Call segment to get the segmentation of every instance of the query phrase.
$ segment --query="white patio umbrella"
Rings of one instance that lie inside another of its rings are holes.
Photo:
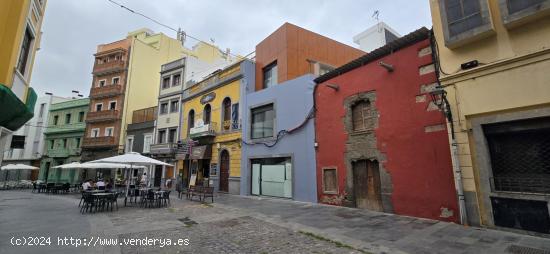
[[[0,168],[2,170],[20,170],[31,169],[31,170],[40,168],[23,164],[9,164],[1,167]],[[4,187],[6,185],[8,176],[9,175],[9,171],[7,171],[6,174],[4,183]]]
[[[141,166],[160,165],[171,166],[171,164],[165,163],[161,161],[150,158],[142,155],[136,152],[130,152],[125,154],[92,161],[88,163],[110,163],[127,164],[131,165],[130,169],[135,168],[137,166]],[[125,200],[125,205],[127,199],[129,187],[129,181],[127,181]]]

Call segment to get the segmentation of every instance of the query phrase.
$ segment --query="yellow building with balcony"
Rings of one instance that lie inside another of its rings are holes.
[[[450,110],[454,132],[450,137],[453,142],[453,161],[457,178],[462,183],[465,215],[469,224],[550,233],[550,218],[548,208],[550,195],[550,99],[550,0],[529,1],[519,0],[430,0],[436,52],[440,65],[436,67]]]
[[[181,135],[185,152],[177,154],[179,174],[182,178],[183,185],[211,186],[217,191],[240,194],[241,146],[241,100],[246,89],[254,89],[254,63],[246,59],[211,74],[201,81],[184,90],[182,100],[182,108]]]
[[[45,10],[46,0],[4,0],[0,2],[0,151],[2,151],[10,136],[10,132],[18,129],[33,117],[34,107],[38,96],[30,86],[31,77],[36,51],[40,48],[41,28]]]

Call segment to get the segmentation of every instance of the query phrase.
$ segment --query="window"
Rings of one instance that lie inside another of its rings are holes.
[[[125,151],[126,153],[131,152],[133,151],[134,137],[135,136],[128,136],[127,139],[126,143],[126,147]]]
[[[194,121],[195,115],[194,109],[193,111],[192,109],[189,113],[188,120],[188,125],[189,129],[194,128],[194,124],[195,120]]]
[[[158,142],[156,142],[160,144],[165,142],[166,132],[166,130],[159,130],[158,133]]]
[[[488,6],[486,0],[440,0],[439,3],[443,27],[444,28],[445,44],[448,47],[453,47],[462,45],[464,43],[469,42],[492,30],[491,21]]]
[[[223,128],[224,130],[228,130],[231,129],[231,100],[230,98],[226,98],[223,100],[222,107],[223,111],[222,112]]]
[[[508,12],[509,14],[513,14],[518,12],[540,4],[546,1],[547,0],[506,0],[507,4]]]
[[[34,39],[34,36],[33,36],[29,27],[27,27],[25,31],[25,33],[21,47],[20,55],[19,58],[17,66],[17,70],[18,70],[20,74],[25,75],[26,73],[26,69],[31,49],[31,45]]]
[[[168,102],[162,102],[160,106],[160,114],[167,114],[168,112]]]
[[[479,0],[446,0],[447,8],[446,10],[448,27],[450,35],[454,36],[482,25],[481,9]]]
[[[175,113],[173,112],[178,112],[179,100],[174,100],[170,102],[171,106],[170,107],[170,112]]]
[[[374,128],[374,123],[372,113],[371,105],[370,101],[366,100],[361,100],[352,106],[352,123],[354,131],[361,131],[368,130]]]
[[[84,118],[85,112],[79,112],[78,121],[79,122],[83,122],[84,120]]]
[[[264,68],[263,73],[263,88],[268,88],[277,84],[277,74],[278,76],[277,67],[277,63],[275,60],[275,62],[271,64]]]
[[[107,127],[105,130],[105,136],[108,136],[109,137],[113,136],[114,132],[114,127]]]
[[[166,89],[170,87],[170,77],[165,77],[164,79],[163,77],[162,85],[162,89]]]
[[[68,143],[66,138],[62,140],[62,146],[63,148],[67,148]]]
[[[501,16],[505,25],[509,28],[513,28],[516,24],[519,25],[527,23],[531,21],[536,20],[540,17],[550,14],[548,11],[550,8],[550,0],[499,0],[499,5],[501,13]]]
[[[44,103],[43,102],[40,106],[39,117],[42,118],[43,116],[43,115],[45,108],[46,104]]]
[[[275,116],[273,108],[273,104],[269,104],[264,106],[258,107],[251,110],[252,121],[251,136],[252,139],[266,138],[273,137],[274,127],[274,120]]]
[[[203,111],[203,118],[204,124],[210,124],[211,118],[211,108],[210,104],[206,104]]]
[[[177,129],[170,129],[169,132],[169,138],[168,142],[175,143],[177,142]]]
[[[57,115],[55,115],[53,119],[53,125],[57,125],[58,123],[59,116]]]
[[[98,87],[104,87],[106,82],[106,80],[99,80],[98,85]]]
[[[153,135],[150,133],[146,134],[144,134],[144,140],[143,153],[149,153],[150,151],[150,146],[152,142],[153,138]]]
[[[180,74],[177,74],[173,76],[172,85],[172,86],[176,86],[180,85]]]
[[[338,184],[337,181],[337,172],[335,168],[323,168],[323,192],[326,193],[332,194],[336,194],[338,190],[337,189]]]
[[[66,114],[65,119],[65,124],[70,124],[71,122],[71,114],[69,113],[70,114]]]
[[[80,148],[81,138],[76,138],[75,141],[76,141],[75,144],[75,148]]]
[[[109,104],[109,110],[116,110],[116,106],[117,102],[115,101],[111,101]]]
[[[112,80],[112,85],[116,85],[120,83],[119,82],[120,78],[118,77],[114,77]]]
[[[102,111],[102,105],[104,104],[100,103],[97,103],[96,106],[96,111]]]
[[[99,137],[100,129],[98,128],[93,128],[91,131],[91,132],[90,136],[93,137]]]

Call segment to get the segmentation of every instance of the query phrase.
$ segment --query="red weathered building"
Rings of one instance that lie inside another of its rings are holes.
[[[429,29],[422,28],[315,79],[317,85],[315,94],[316,110],[315,124],[316,132],[318,200],[322,203],[362,208],[405,215],[457,222],[459,217],[445,117],[431,99],[429,92],[435,88],[437,81],[432,62]]]

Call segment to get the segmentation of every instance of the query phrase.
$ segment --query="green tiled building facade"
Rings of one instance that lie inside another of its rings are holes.
[[[85,122],[89,107],[89,98],[77,99],[64,102],[53,104],[50,107],[47,127],[45,133],[45,154],[41,161],[39,179],[47,182],[64,183],[72,183],[70,184],[80,183],[82,176],[82,169],[54,169],[52,167],[73,162],[80,162],[81,156],[81,148],[86,126]]]

